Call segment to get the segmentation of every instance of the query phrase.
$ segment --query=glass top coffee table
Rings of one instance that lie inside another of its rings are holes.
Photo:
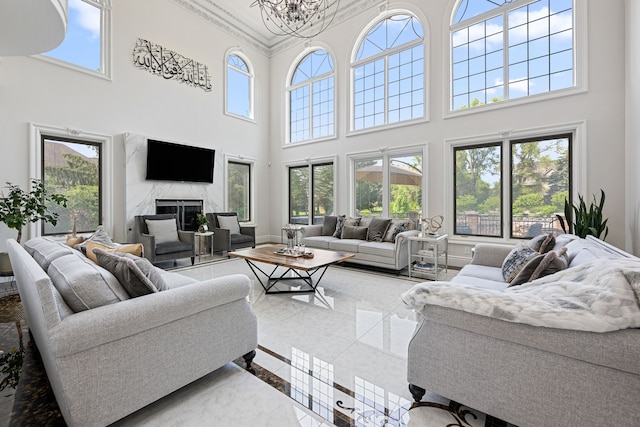
[[[264,289],[266,294],[306,292],[315,292],[319,283],[330,265],[342,262],[354,257],[356,254],[312,248],[306,250],[314,256],[310,257],[282,253],[284,245],[268,245],[262,247],[229,252],[228,256],[244,259]],[[295,280],[302,281],[305,286],[297,289],[279,290],[274,288],[277,282]],[[270,272],[263,270],[257,263],[269,264],[274,266]]]

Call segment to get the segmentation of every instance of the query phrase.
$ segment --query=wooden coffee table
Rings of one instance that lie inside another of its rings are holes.
[[[257,248],[228,252],[229,256],[240,258],[245,260],[264,289],[266,294],[306,292],[315,292],[317,287],[328,267],[333,264],[339,263],[354,257],[356,254],[311,248],[306,251],[314,254],[313,258],[276,253],[282,251],[284,245],[269,245]],[[284,290],[274,290],[274,287],[279,281],[300,280],[309,287],[307,288]],[[275,266],[271,272],[266,272],[255,263],[269,264]],[[281,267],[285,268],[284,272],[275,272]],[[320,274],[315,281],[313,275]]]

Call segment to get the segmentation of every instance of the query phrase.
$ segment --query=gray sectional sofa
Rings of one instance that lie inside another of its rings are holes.
[[[418,311],[421,320],[410,342],[408,352],[408,379],[414,399],[420,400],[426,389],[519,426],[640,426],[640,358],[640,329],[632,328],[599,333],[586,331],[535,326],[502,320],[508,313],[486,316],[441,305],[427,304]],[[450,281],[454,284],[499,290],[508,288],[502,272],[503,261],[514,247],[508,245],[478,244],[472,262]],[[568,269],[543,278],[551,282],[554,277],[575,267],[576,271],[592,263],[612,263],[617,259],[634,257],[595,238],[581,239],[571,235],[556,236],[556,251],[565,246],[567,250]]]
[[[395,226],[401,223],[410,224],[410,220],[392,220],[381,241],[372,241],[366,238],[366,232],[362,238],[345,238],[345,234],[337,235],[331,231],[327,232],[326,228],[322,224],[302,226],[303,242],[307,247],[354,253],[355,257],[349,260],[349,262],[399,271],[408,266],[408,250],[407,237],[418,234],[418,230],[410,230],[399,232],[393,238]],[[358,224],[357,229],[367,228],[372,218],[363,218]],[[407,224],[406,228],[410,228]]]
[[[131,298],[116,276],[93,262],[79,251],[48,238],[34,238],[21,247],[15,240],[8,240],[7,245],[20,296],[31,332],[42,358],[53,391],[65,421],[71,426],[105,426],[198,379],[242,355],[249,365],[257,347],[257,320],[248,301],[251,284],[246,275],[234,275],[200,282],[176,273],[167,272],[152,266],[148,277],[161,277],[166,289]]]

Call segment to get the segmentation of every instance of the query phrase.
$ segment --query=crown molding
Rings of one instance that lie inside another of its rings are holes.
[[[240,41],[245,43],[268,56],[271,56],[271,50],[269,44],[265,43],[263,37],[255,31],[251,30],[251,26],[245,23],[241,20],[222,7],[219,2],[215,2],[211,0],[170,0],[174,3],[184,8],[190,12],[224,31]]]
[[[286,37],[271,35],[265,38],[265,33],[257,30],[241,17],[234,14],[224,6],[223,1],[207,0],[171,0],[171,1],[219,28],[233,37],[270,57],[298,44],[306,42],[306,39],[301,39],[294,37]],[[375,6],[386,4],[387,0],[356,0],[349,3],[348,0],[342,0],[341,8],[336,15],[331,27],[348,20]]]

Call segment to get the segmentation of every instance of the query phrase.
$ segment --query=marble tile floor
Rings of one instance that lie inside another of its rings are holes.
[[[365,269],[335,266],[329,268],[316,293],[266,295],[242,259],[223,259],[216,262],[173,268],[175,272],[199,279],[243,273],[255,280],[250,299],[258,318],[259,345],[252,372],[246,371],[240,359],[117,422],[116,426],[201,425],[257,426],[437,426],[508,426],[504,422],[428,393],[419,406],[414,404],[406,384],[406,348],[416,324],[415,314],[404,307],[398,296],[418,281],[393,274],[369,273]],[[1,350],[17,346],[24,349],[24,362],[15,391],[8,386],[0,393],[0,426],[29,425],[64,425],[46,380],[37,351],[26,331],[26,322],[22,319],[17,323],[7,318],[0,325]],[[22,345],[17,345],[16,332],[21,329]],[[2,338],[13,335],[13,344]]]

